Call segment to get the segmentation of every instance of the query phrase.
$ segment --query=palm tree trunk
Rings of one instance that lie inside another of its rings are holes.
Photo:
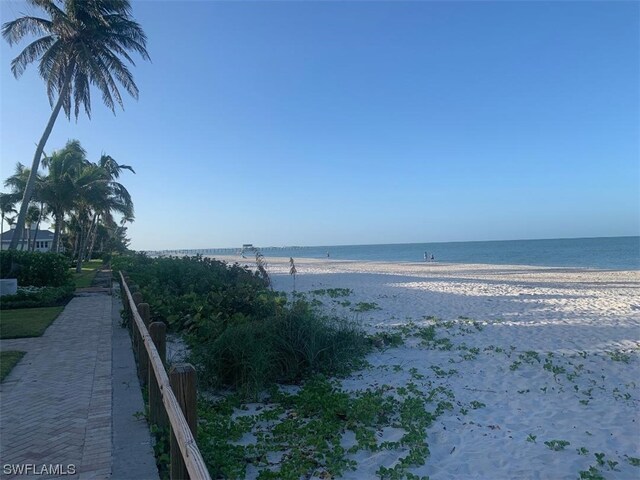
[[[86,247],[86,246],[88,239],[92,237],[91,236],[96,218],[97,214],[94,214],[90,224],[89,225],[86,233],[85,242],[85,248],[81,249],[81,254],[83,258],[83,262],[87,260],[87,255],[88,251]]]
[[[16,224],[16,228],[9,247],[10,250],[16,250],[20,239],[23,234],[27,210],[33,193],[34,188],[41,157],[46,143],[50,135],[70,85],[72,68],[70,67],[67,73],[67,79],[61,92],[58,100],[52,112],[44,132],[38,144],[33,160],[29,177],[25,189],[18,217]],[[20,231],[20,235],[16,234]]]
[[[92,233],[91,240],[88,253],[88,260],[92,260],[92,254],[94,249],[95,243],[97,237],[98,225],[97,221],[98,222],[100,215],[98,213],[94,219],[94,227]]]
[[[40,213],[39,214],[34,233],[34,236],[32,244],[31,251],[35,251],[37,236],[42,216],[43,206],[45,206],[41,203]]]
[[[64,214],[60,212],[55,212],[55,221],[54,234],[51,251],[58,253],[59,251],[59,245],[60,234],[62,223],[62,221]]]
[[[84,228],[81,228],[81,237],[79,243],[80,247],[79,249],[76,269],[76,273],[81,273],[82,271],[83,255],[86,250],[86,246],[88,237],[88,228],[86,233],[84,232]]]

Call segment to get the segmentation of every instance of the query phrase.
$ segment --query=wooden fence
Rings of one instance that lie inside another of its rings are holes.
[[[196,399],[196,378],[194,366],[187,364],[180,364],[172,366],[168,376],[165,369],[166,357],[166,325],[161,322],[149,323],[150,317],[149,305],[143,302],[142,296],[135,286],[129,287],[129,278],[120,271],[122,300],[127,315],[134,350],[138,360],[138,373],[141,383],[148,385],[149,411],[149,423],[162,428],[170,427],[171,434],[170,447],[170,479],[175,480],[189,479],[194,480],[210,480],[210,476],[196,442],[197,422]]]

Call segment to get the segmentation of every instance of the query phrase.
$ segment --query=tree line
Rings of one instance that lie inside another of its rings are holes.
[[[51,156],[45,156],[42,162],[43,170],[32,175],[31,170],[20,163],[16,165],[15,172],[3,182],[10,192],[0,194],[0,210],[2,222],[15,223],[16,204],[23,198],[30,177],[35,179],[31,199],[27,206],[25,223],[28,227],[27,234],[16,229],[14,234],[23,250],[36,251],[36,244],[41,223],[51,218],[55,227],[51,251],[71,253],[77,261],[77,270],[81,270],[82,262],[91,258],[96,250],[101,251],[125,250],[128,244],[125,224],[134,220],[134,208],[131,196],[126,188],[118,179],[125,170],[135,173],[131,166],[120,164],[109,155],[103,154],[96,163],[87,160],[86,153],[78,140],[71,140],[61,149],[53,152]],[[116,221],[115,214],[120,215],[120,220]]]

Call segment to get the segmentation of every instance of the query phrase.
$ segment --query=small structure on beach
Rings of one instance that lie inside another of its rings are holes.
[[[247,252],[255,253],[258,252],[258,248],[257,248],[252,244],[243,244],[241,249],[240,254],[243,255]]]

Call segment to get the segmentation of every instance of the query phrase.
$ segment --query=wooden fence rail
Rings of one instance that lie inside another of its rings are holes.
[[[171,458],[171,480],[183,479],[187,476],[192,480],[210,480],[210,476],[195,440],[195,431],[197,415],[195,408],[195,384],[193,367],[185,365],[177,366],[172,369],[172,381],[170,381],[164,366],[164,352],[160,355],[148,330],[149,314],[148,305],[143,303],[142,295],[138,292],[132,294],[125,276],[120,272],[124,308],[130,320],[132,339],[139,360],[139,376],[149,382],[150,412],[162,425],[165,412],[170,425],[172,442],[171,455],[176,458]],[[172,384],[177,386],[187,384],[194,389],[192,393],[186,394],[182,391],[178,393],[182,400],[180,404],[171,386]],[[158,412],[158,393],[164,406],[163,412]],[[164,351],[164,338],[155,337]],[[182,374],[189,376],[185,381],[177,377]],[[152,324],[154,333],[162,328]]]

